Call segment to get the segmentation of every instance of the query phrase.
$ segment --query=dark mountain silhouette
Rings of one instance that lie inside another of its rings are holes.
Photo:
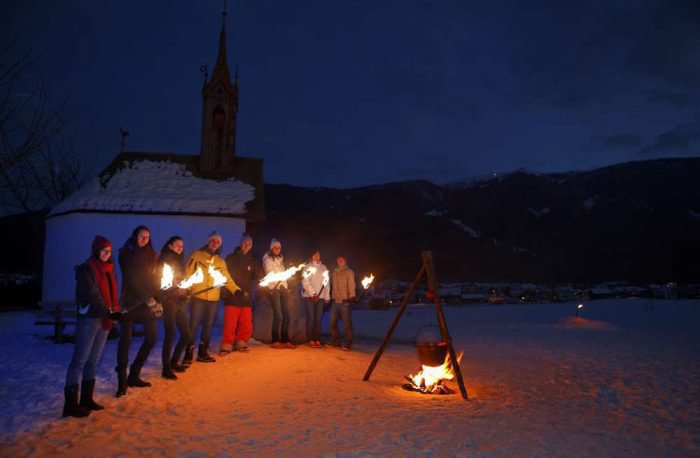
[[[438,276],[441,281],[496,281],[591,282],[608,280],[700,282],[700,158],[687,158],[631,162],[584,172],[540,174],[521,171],[477,181],[439,185],[426,181],[403,182],[349,189],[313,188],[266,184],[267,218],[256,237],[257,249],[265,249],[271,237],[280,239],[288,258],[302,262],[312,248],[320,248],[327,264],[332,264],[335,254],[345,253],[359,275],[372,271],[382,278],[412,279],[419,267],[421,249],[430,249],[434,251]]]

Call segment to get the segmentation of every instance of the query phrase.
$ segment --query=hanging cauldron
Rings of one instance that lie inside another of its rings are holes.
[[[421,365],[435,367],[440,366],[444,364],[448,353],[448,348],[447,343],[443,341],[439,328],[431,324],[420,329],[414,338],[419,360]]]

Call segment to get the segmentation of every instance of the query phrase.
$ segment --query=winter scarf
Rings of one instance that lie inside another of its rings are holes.
[[[118,300],[117,286],[114,271],[114,264],[111,257],[107,262],[101,261],[99,257],[101,250],[112,245],[105,237],[97,236],[93,242],[92,247],[92,255],[86,262],[93,270],[98,288],[106,304],[115,312],[120,310]],[[108,318],[102,318],[102,330],[110,330],[113,324],[112,320]]]

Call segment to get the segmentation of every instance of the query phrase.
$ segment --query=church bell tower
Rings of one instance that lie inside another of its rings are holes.
[[[224,4],[222,23],[219,39],[219,46],[216,64],[210,79],[205,78],[202,94],[203,101],[200,158],[200,171],[208,173],[221,174],[232,174],[234,167],[238,102],[238,75],[236,71],[235,79],[231,82],[231,77],[227,63],[226,50],[226,35],[225,22],[227,14]]]

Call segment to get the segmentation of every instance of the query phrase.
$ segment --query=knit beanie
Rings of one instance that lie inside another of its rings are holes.
[[[218,238],[219,242],[222,243],[222,238],[220,234],[215,230],[213,230],[209,235],[207,241],[207,243],[211,240],[215,238]]]
[[[274,248],[273,247],[277,246],[281,248],[281,244],[280,241],[274,238],[271,241],[270,245],[270,249]]]
[[[112,243],[106,238],[100,235],[96,235],[91,245],[92,255],[94,258],[99,259],[100,251],[105,248],[112,248]]]
[[[252,244],[253,242],[252,237],[248,234],[244,232],[241,236],[240,244],[244,243],[245,242],[249,242]]]

